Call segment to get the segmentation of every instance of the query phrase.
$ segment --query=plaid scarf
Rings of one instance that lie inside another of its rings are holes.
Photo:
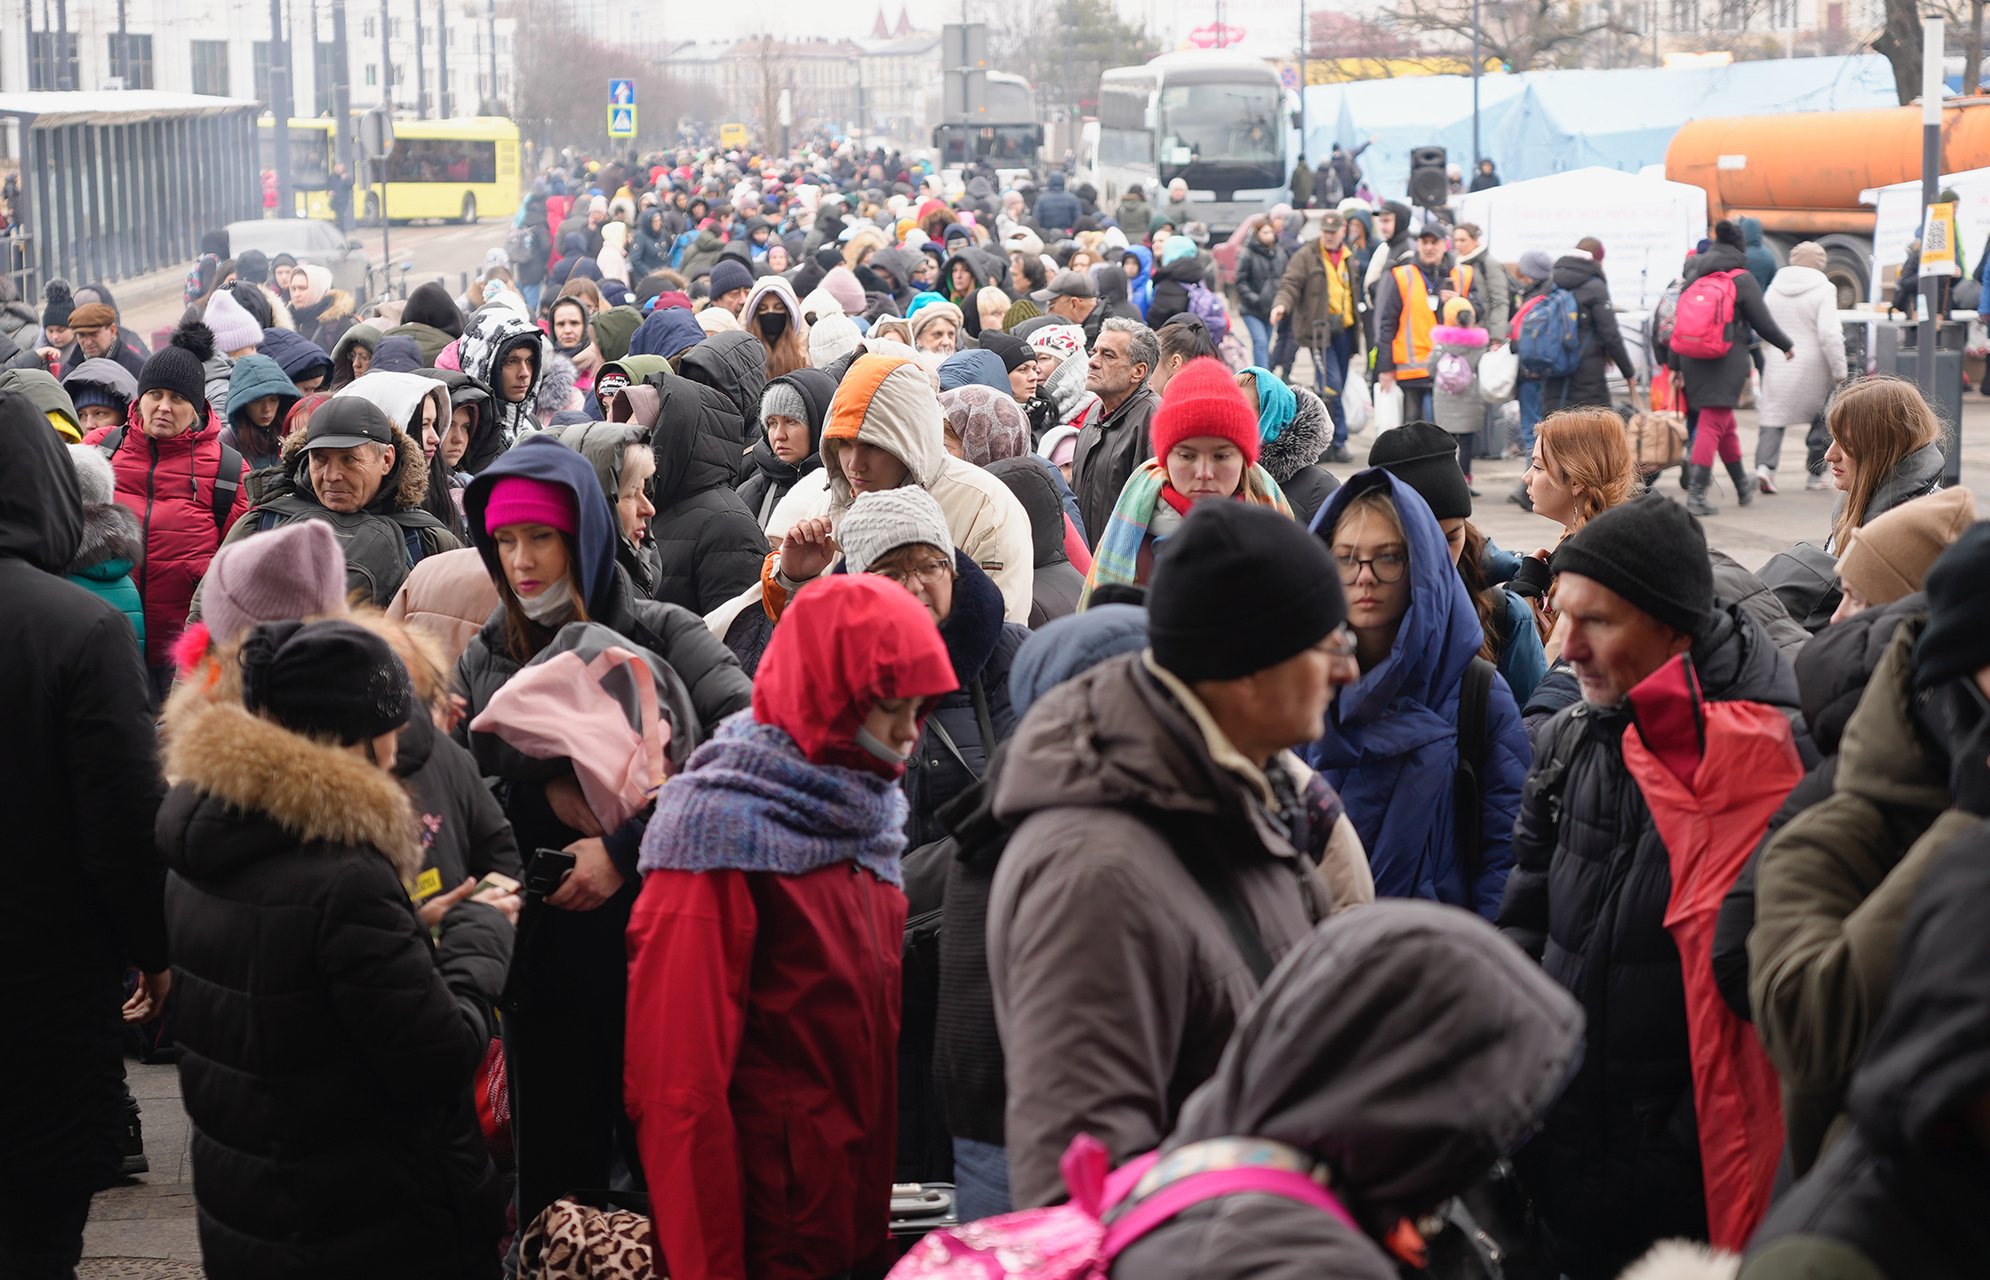
[[[1169,484],[1166,469],[1158,460],[1150,459],[1133,472],[1119,497],[1096,550],[1081,593],[1079,610],[1086,608],[1095,587],[1108,583],[1140,585],[1139,556],[1152,531],[1157,511],[1165,501],[1174,510],[1181,510],[1168,497]],[[1256,463],[1248,467],[1240,500],[1274,508],[1290,519],[1293,514],[1276,481]]]

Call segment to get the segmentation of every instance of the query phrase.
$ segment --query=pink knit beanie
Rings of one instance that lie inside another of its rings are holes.
[[[485,508],[485,528],[490,535],[506,525],[525,523],[544,524],[570,536],[578,536],[577,510],[573,493],[564,486],[550,481],[524,476],[505,476],[493,484]]]
[[[202,587],[202,618],[215,644],[236,641],[258,624],[345,613],[346,567],[344,554],[329,523],[305,518],[221,548],[211,559]]]

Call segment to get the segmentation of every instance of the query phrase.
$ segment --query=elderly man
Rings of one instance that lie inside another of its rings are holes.
[[[135,337],[122,330],[116,309],[102,300],[79,304],[72,313],[70,326],[74,341],[62,355],[60,376],[66,377],[88,359],[103,358],[116,362],[137,378],[142,372],[147,353]]]
[[[301,457],[286,462],[293,487],[249,510],[224,539],[228,544],[305,518],[330,522],[346,553],[348,587],[384,608],[414,565],[429,556],[460,547],[463,543],[422,505],[429,470],[421,447],[393,425],[383,410],[360,396],[335,396],[314,414],[301,445]]]
[[[1031,298],[1044,307],[1045,313],[1084,327],[1098,305],[1098,291],[1089,274],[1081,271],[1060,270],[1046,287],[1031,294]]]
[[[1704,533],[1684,508],[1654,494],[1606,511],[1566,539],[1554,556],[1555,604],[1567,629],[1562,662],[1529,702],[1530,716],[1579,690],[1579,697],[1535,727],[1535,756],[1513,842],[1514,865],[1497,923],[1584,1005],[1588,1041],[1581,1067],[1534,1140],[1520,1152],[1521,1169],[1549,1232],[1560,1271],[1573,1280],[1613,1278],[1659,1239],[1707,1237],[1706,1208],[1695,1122],[1684,985],[1679,952],[1664,924],[1672,883],[1667,848],[1623,757],[1622,741],[1632,722],[1627,693],[1677,655],[1689,652],[1705,700],[1766,703],[1795,718],[1798,698],[1794,673],[1756,621],[1739,606],[1716,602]]]
[[[1161,358],[1156,333],[1137,322],[1117,317],[1105,320],[1092,348],[1085,388],[1100,397],[1102,408],[1096,419],[1082,427],[1073,457],[1072,485],[1077,494],[1085,529],[1095,544],[1109,525],[1112,510],[1134,469],[1154,455],[1148,426],[1160,397],[1148,383]]]

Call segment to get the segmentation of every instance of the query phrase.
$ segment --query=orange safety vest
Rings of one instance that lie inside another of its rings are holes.
[[[1469,298],[1476,270],[1468,264],[1457,264],[1452,270],[1450,278],[1453,289],[1459,296]]]
[[[1399,296],[1399,312],[1397,328],[1391,344],[1394,363],[1393,377],[1399,382],[1429,378],[1430,374],[1425,365],[1433,349],[1432,334],[1437,322],[1422,272],[1414,265],[1405,264],[1392,269]]]

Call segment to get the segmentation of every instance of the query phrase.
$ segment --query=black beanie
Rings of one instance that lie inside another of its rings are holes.
[[[1970,677],[1990,663],[1990,594],[1983,590],[1986,572],[1990,572],[1990,522],[1974,523],[1934,561],[1923,582],[1928,605],[1928,621],[1912,655],[1915,687],[1928,688],[1951,679]]]
[[[1147,596],[1150,642],[1157,664],[1184,681],[1237,679],[1273,667],[1320,643],[1346,620],[1346,603],[1337,566],[1325,544],[1292,519],[1271,509],[1237,501],[1217,500],[1196,504],[1179,530],[1159,543]]]
[[[240,648],[244,705],[295,732],[345,745],[366,741],[402,727],[412,715],[413,697],[409,674],[385,640],[374,632],[349,621],[285,622],[262,624],[251,630]]]
[[[978,340],[982,349],[990,351],[1001,359],[1006,372],[1012,373],[1035,359],[1035,352],[1026,342],[999,330],[986,330],[980,334]]]
[[[45,288],[45,306],[42,315],[42,327],[68,327],[74,305],[70,286],[63,280],[51,280]]]
[[[1471,517],[1473,510],[1471,493],[1458,459],[1457,437],[1428,422],[1413,422],[1378,434],[1368,457],[1369,466],[1385,468],[1422,497],[1438,520]]]
[[[148,390],[159,389],[171,391],[201,410],[207,409],[205,362],[214,354],[213,332],[199,320],[182,323],[173,334],[169,343],[150,356],[142,367],[137,386],[137,395],[141,398]],[[196,429],[204,425],[206,415],[204,411],[197,420]]]
[[[1574,573],[1598,582],[1665,625],[1697,637],[1710,618],[1714,593],[1711,565],[1701,524],[1681,506],[1660,495],[1648,494],[1597,515],[1562,543],[1551,558],[1554,574]]]

